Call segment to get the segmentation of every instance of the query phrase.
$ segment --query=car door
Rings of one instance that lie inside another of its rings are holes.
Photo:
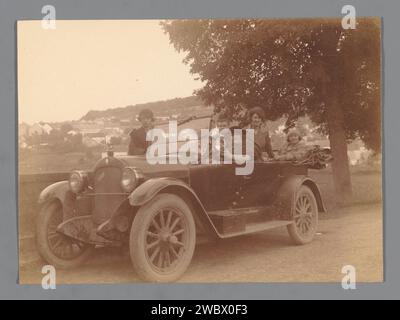
[[[192,188],[196,193],[207,211],[226,210],[235,206],[234,202],[236,198],[239,184],[241,179],[235,173],[236,166],[233,164],[212,164],[204,165],[200,164],[191,166],[189,170],[190,180],[190,184]]]
[[[242,176],[238,184],[239,191],[238,191],[236,200],[238,208],[242,208],[258,206],[266,206],[270,204],[279,186],[282,177],[281,172],[282,167],[280,163],[275,161],[273,162],[265,162],[261,161],[259,162],[255,162],[253,171],[251,174]]]

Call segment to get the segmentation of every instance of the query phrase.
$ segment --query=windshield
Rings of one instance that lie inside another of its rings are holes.
[[[210,131],[210,124],[211,116],[201,116],[194,119],[187,118],[183,120],[166,122],[155,126],[153,133],[152,146],[157,145],[157,152],[151,152],[152,156],[157,158],[164,155],[173,156],[177,156],[191,153],[196,158],[195,154],[199,155],[209,152],[214,152],[213,156],[222,153],[227,157],[232,157],[235,155],[246,155],[246,134],[243,132],[234,132],[233,128],[216,128]]]
[[[183,120],[178,120],[177,125],[178,123],[177,130],[178,136],[176,137],[178,152],[180,147],[189,141],[192,141],[200,143],[201,139],[201,129],[209,130],[210,121],[212,116],[201,116],[197,118],[186,121],[182,124],[179,123]],[[169,131],[169,127],[170,123],[166,122],[167,123],[156,124],[154,128],[161,129],[164,134],[165,142],[167,145],[171,139],[175,140],[174,137],[170,137]],[[179,136],[180,131],[181,132],[186,129],[191,129],[196,132],[196,136],[189,139],[186,137]],[[168,155],[168,150],[167,153]]]

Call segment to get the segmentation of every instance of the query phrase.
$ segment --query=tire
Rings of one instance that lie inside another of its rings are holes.
[[[190,264],[194,251],[196,240],[196,231],[194,219],[189,205],[181,198],[173,194],[163,193],[154,197],[154,199],[147,203],[139,209],[132,223],[129,243],[131,260],[134,268],[140,278],[145,281],[154,282],[171,282],[180,278]]]
[[[44,206],[37,217],[36,226],[36,243],[38,251],[42,258],[48,263],[57,268],[64,269],[78,267],[86,261],[94,249],[92,245],[85,244],[55,231],[57,227],[62,221],[63,217],[61,202],[57,201],[52,201]]]
[[[314,194],[310,188],[304,185],[299,188],[296,194],[295,204],[293,210],[293,223],[287,226],[288,231],[294,243],[298,245],[302,245],[308,243],[312,241],[315,235],[317,229],[318,223],[318,208],[316,200]]]

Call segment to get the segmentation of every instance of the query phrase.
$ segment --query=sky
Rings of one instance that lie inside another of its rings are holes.
[[[18,106],[19,122],[33,123],[38,121],[53,122],[79,119],[90,110],[100,110],[193,95],[194,90],[203,86],[189,71],[189,67],[182,62],[185,54],[177,52],[169,42],[169,37],[163,31],[158,20],[96,20],[66,21],[56,20],[56,30],[41,28],[41,21],[19,21],[17,26],[18,60]]]

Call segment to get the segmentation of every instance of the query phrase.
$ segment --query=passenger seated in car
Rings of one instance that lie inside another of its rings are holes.
[[[256,161],[261,160],[267,160],[275,157],[274,156],[271,145],[271,141],[269,135],[268,129],[266,124],[265,113],[261,107],[254,107],[248,111],[250,124],[244,129],[254,129],[254,152]]]
[[[276,160],[284,160],[291,161],[302,160],[305,156],[307,152],[307,148],[300,134],[297,130],[293,130],[288,133],[287,138],[287,143],[280,149],[275,157]]]
[[[133,130],[129,134],[130,138],[130,142],[128,150],[128,155],[145,155],[150,142],[146,141],[146,135],[149,130],[153,128],[154,124],[154,116],[152,111],[148,109],[144,109],[140,111],[138,119],[141,123],[141,127]]]
[[[219,150],[219,155],[215,154],[216,153],[212,154],[212,145],[210,149],[211,157],[219,157],[220,161],[223,161],[225,156],[233,160],[233,156],[231,152],[232,145],[232,141],[226,140],[223,133],[229,133],[223,129],[227,129],[230,130],[230,120],[226,113],[223,112],[218,114],[215,120],[215,126],[210,134],[218,134],[219,139],[216,139],[215,143],[215,147]],[[210,140],[211,145],[213,140]]]
[[[210,131],[211,130],[217,127],[218,127],[218,122],[220,122],[219,125],[223,125],[225,128],[229,128],[231,123],[230,119],[227,116],[228,112],[228,108],[225,106],[218,111],[219,112],[214,112],[210,120],[209,127]],[[221,123],[222,121],[223,123],[223,124]]]

